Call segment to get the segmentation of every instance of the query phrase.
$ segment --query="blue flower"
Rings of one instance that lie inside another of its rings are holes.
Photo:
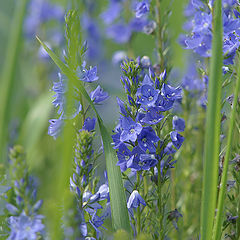
[[[127,58],[127,55],[125,51],[123,51],[119,50],[121,51],[117,51],[113,54],[112,58],[112,62],[114,65],[118,65],[124,60]]]
[[[180,148],[184,140],[184,137],[180,135],[177,131],[172,131],[170,134],[171,139],[174,146],[178,149]]]
[[[131,140],[129,141],[135,142],[142,129],[142,127],[140,123],[136,123],[129,117],[125,117],[121,118],[121,126],[123,129],[123,130],[120,136],[120,141],[126,141]]]
[[[58,119],[50,119],[49,122],[50,124],[48,128],[48,134],[54,138],[55,139],[59,136],[63,125],[63,121],[61,117]]]
[[[173,148],[173,143],[171,142],[169,142],[165,148],[164,151],[165,155],[166,153],[167,155],[176,153],[176,151],[174,147]]]
[[[148,149],[150,153],[154,153],[156,151],[156,147],[154,143],[156,143],[160,140],[158,136],[156,134],[154,130],[149,125],[148,127],[144,127],[138,137],[138,142],[139,146],[142,150],[146,152],[147,148]]]
[[[83,129],[89,131],[89,132],[94,130],[96,121],[96,119],[94,118],[91,119],[89,116],[88,118],[86,118],[83,125]]]
[[[102,184],[99,188],[98,192],[95,194],[99,194],[99,198],[98,201],[101,201],[107,199],[109,201],[110,201],[109,194],[109,186],[106,184]]]
[[[148,23],[149,22],[145,19],[141,18],[135,18],[131,19],[131,20],[129,24],[130,29],[135,32],[142,32]]]
[[[141,122],[152,125],[159,123],[164,117],[161,113],[158,107],[150,107],[147,111],[147,112],[143,118],[142,117]]]
[[[40,215],[33,216],[31,217],[26,215],[23,211],[20,216],[13,216],[9,217],[9,222],[10,234],[7,240],[37,240],[39,235],[43,233],[44,227],[42,223],[42,218],[44,218]]]
[[[107,36],[112,39],[116,42],[121,44],[124,43],[128,42],[131,36],[131,30],[129,26],[121,22],[119,22],[117,23],[112,25],[107,28]]]
[[[177,222],[178,222],[179,217],[183,217],[183,215],[176,209],[174,210],[169,212],[168,217],[169,220],[173,222],[172,223],[175,228],[176,229],[178,230]]]
[[[132,208],[136,208],[140,206],[141,203],[143,205],[146,206],[146,204],[143,198],[142,198],[137,190],[134,190],[131,194],[128,200],[127,205],[128,209]]]
[[[171,100],[177,100],[182,98],[182,94],[181,93],[182,91],[180,87],[175,88],[169,85],[164,83],[162,89],[162,94],[164,95],[166,99]]]
[[[184,131],[185,127],[185,123],[184,119],[177,117],[179,116],[174,116],[172,122],[173,126],[173,130],[174,129],[181,132]]]
[[[131,157],[127,162],[127,168],[131,168],[138,171],[142,169],[142,165],[143,166],[145,165],[141,163],[139,165],[140,160],[140,156],[141,154],[145,154],[145,150],[144,152],[139,146],[137,146],[133,148],[132,153],[132,155],[135,157]]]
[[[24,23],[24,29],[26,34],[30,37],[34,37],[38,32],[42,23],[55,19],[55,20],[62,21],[64,20],[64,10],[61,6],[57,5],[54,5],[45,0],[32,0],[29,5],[28,12],[27,16]]]
[[[131,160],[133,158],[134,158],[133,154],[131,152],[127,147],[126,145],[122,143],[119,147],[117,152],[118,160],[119,160],[117,164],[117,165],[121,167],[120,168],[122,172],[126,171],[127,167],[127,162]]]
[[[136,17],[139,18],[140,18],[147,15],[148,14],[150,9],[149,2],[148,0],[144,0],[144,1],[137,3],[135,11],[136,11]]]
[[[157,99],[158,99],[158,95],[160,91],[156,89],[149,85],[143,85],[140,89],[138,93],[138,94],[140,98],[138,101],[138,103],[146,106],[154,106]]]
[[[91,66],[89,70],[88,71],[85,67],[85,63],[86,65],[85,61],[82,67],[82,70],[81,68],[77,70],[77,74],[80,79],[81,80],[85,82],[91,82],[96,81],[100,78],[97,75],[97,68],[96,66],[92,68]]]
[[[58,112],[58,114],[61,114],[64,110],[65,101],[65,97],[64,95],[66,91],[66,85],[62,78],[62,76],[59,72],[58,77],[59,75],[59,82],[54,82],[52,89],[56,94],[53,97],[55,98],[52,103],[56,108],[59,107]]]
[[[149,170],[150,168],[155,166],[158,162],[158,161],[155,156],[154,154],[140,154],[140,162],[139,160],[138,164],[141,168],[143,170]]]
[[[174,100],[164,98],[164,97],[159,94],[158,98],[155,104],[158,107],[159,111],[166,111],[170,110],[173,106]]]
[[[98,84],[98,86],[95,90],[90,93],[90,97],[93,102],[95,103],[99,103],[105,100],[109,97],[108,93],[103,91],[103,90]]]
[[[101,18],[102,18],[105,24],[110,24],[117,18],[118,18],[122,10],[122,7],[120,3],[118,2],[114,2],[114,1],[109,4],[108,9],[101,14]]]

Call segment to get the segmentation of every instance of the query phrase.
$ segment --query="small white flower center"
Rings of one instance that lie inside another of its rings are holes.
[[[131,134],[135,133],[135,129],[132,128],[130,131]]]
[[[151,96],[147,99],[150,101],[154,100],[153,99],[153,97]]]

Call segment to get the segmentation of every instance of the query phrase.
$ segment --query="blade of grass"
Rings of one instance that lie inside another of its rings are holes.
[[[82,94],[91,106],[95,112],[97,117],[103,142],[104,147],[104,151],[107,169],[109,186],[110,197],[111,207],[113,226],[115,230],[119,229],[123,229],[131,233],[131,231],[128,212],[126,204],[126,200],[120,169],[116,164],[117,162],[117,157],[115,152],[111,145],[112,141],[111,137],[106,128],[92,101],[91,100],[83,85],[76,75],[47,47],[37,36],[37,39],[44,48],[55,63],[68,78],[78,86]]]
[[[212,51],[212,55],[210,63],[210,74],[208,94],[207,116],[206,123],[205,145],[204,148],[204,165],[203,178],[202,195],[201,218],[201,239],[206,240],[212,239],[212,231],[215,213],[217,194],[218,167],[219,161],[220,138],[221,104],[221,97],[222,75],[222,23],[221,4],[221,0],[217,0],[214,2],[213,21],[213,28]]]
[[[4,63],[0,87],[0,101],[1,105],[0,112],[0,161],[6,159],[6,139],[8,126],[7,122],[7,118],[8,114],[7,112],[10,100],[11,92],[13,81],[15,75],[15,71],[17,63],[17,58],[19,49],[21,42],[21,37],[23,21],[25,13],[26,6],[27,4],[27,0],[19,0],[16,2],[15,9],[14,18],[12,22],[11,28],[8,39],[9,41],[6,52],[6,59]]]
[[[230,121],[228,131],[228,135],[226,153],[224,160],[224,163],[222,175],[220,186],[217,209],[216,222],[214,228],[214,235],[213,239],[216,240],[220,239],[221,235],[221,230],[223,219],[223,206],[225,198],[226,190],[227,177],[229,161],[231,154],[231,150],[233,135],[233,131],[236,113],[238,99],[238,95],[240,91],[240,67],[239,56],[237,56],[237,81],[234,95],[234,99]]]

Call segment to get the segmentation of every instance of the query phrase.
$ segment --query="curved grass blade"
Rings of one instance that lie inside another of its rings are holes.
[[[215,213],[217,194],[218,167],[219,161],[220,138],[221,104],[222,69],[222,27],[221,0],[215,0],[214,4],[213,19],[213,28],[212,51],[212,56],[210,62],[210,74],[208,96],[207,114],[206,125],[205,143],[204,150],[204,165],[203,178],[202,195],[201,218],[201,239],[206,240],[212,239],[212,231]]]
[[[11,87],[13,83],[17,61],[17,57],[21,41],[22,25],[25,13],[26,6],[27,4],[27,0],[17,0],[15,8],[14,18],[11,25],[11,30],[9,36],[9,41],[6,53],[6,57],[3,68],[3,72],[1,77],[0,92],[0,100],[1,104],[0,113],[0,159],[6,159],[6,144],[5,140],[7,135],[7,111],[9,104],[11,93]]]
[[[217,211],[216,220],[214,228],[214,235],[213,240],[217,240],[221,238],[221,230],[223,219],[223,206],[225,198],[226,189],[227,177],[229,161],[231,154],[231,150],[233,135],[233,131],[238,99],[238,95],[240,91],[240,67],[239,56],[237,56],[237,81],[234,95],[234,99],[230,121],[228,131],[227,147],[226,154],[224,159],[224,163],[222,175],[218,200]]]
[[[127,232],[131,232],[128,212],[126,204],[126,200],[120,169],[116,164],[117,162],[117,157],[115,152],[111,145],[112,141],[111,137],[106,128],[92,101],[91,100],[83,85],[76,75],[41,41],[37,36],[37,39],[44,48],[55,63],[68,78],[78,86],[82,94],[91,106],[95,112],[97,117],[103,142],[104,148],[104,152],[106,161],[106,165],[108,174],[108,178],[110,194],[111,209],[112,215],[113,226],[115,230],[122,229],[126,230]]]

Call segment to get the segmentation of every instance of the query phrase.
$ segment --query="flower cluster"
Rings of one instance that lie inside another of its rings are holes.
[[[112,39],[116,42],[122,44],[120,43],[125,43],[129,41],[131,37],[134,32],[143,32],[147,34],[151,34],[156,28],[156,24],[153,20],[148,20],[148,15],[150,11],[150,4],[148,0],[138,2],[132,1],[128,2],[123,0],[118,1],[114,0],[110,0],[107,10],[103,12],[101,16],[103,20],[106,25],[106,32],[108,37]],[[128,8],[129,13],[125,23],[124,21],[124,16],[122,16],[123,11],[122,11],[125,4],[129,4]]]
[[[167,112],[173,107],[174,102],[181,99],[181,88],[175,88],[166,83],[166,72],[163,72],[160,76],[156,76],[151,67],[149,69],[149,73],[141,77],[139,73],[141,69],[138,63],[132,61],[126,62],[126,61],[122,64],[122,68],[124,75],[121,79],[126,91],[128,99],[128,104],[124,103],[122,100],[118,99],[121,115],[120,122],[116,129],[116,133],[113,137],[119,160],[118,164],[123,172],[128,168],[130,168],[136,171],[143,170],[148,170],[162,160],[164,154],[168,154],[175,151],[174,147],[178,149],[181,147],[184,138],[178,133],[184,130],[184,121],[176,116],[173,119],[173,131],[171,131],[166,139],[160,139],[160,132],[164,125],[167,116],[163,114]]]
[[[213,1],[210,1],[206,4],[200,0],[190,1],[190,2],[185,12],[188,17],[189,15],[190,21],[185,24],[186,30],[191,31],[191,33],[181,39],[182,43],[187,49],[191,49],[198,54],[203,57],[211,57],[212,26],[212,21]],[[237,5],[237,1],[233,0],[230,1],[226,0],[222,2],[223,6],[223,45],[224,61],[224,65],[233,64],[233,60],[235,56],[236,51],[239,47],[240,28],[239,13],[234,7]]]
[[[13,199],[9,202],[6,203],[6,208],[8,211],[10,216],[8,220],[10,231],[8,239],[11,240],[27,240],[25,239],[34,240],[38,239],[44,236],[44,226],[42,221],[43,217],[42,215],[38,215],[38,212],[42,204],[42,200],[37,200],[36,195],[37,191],[36,188],[36,184],[33,178],[29,176],[27,168],[24,154],[22,146],[16,146],[10,150],[10,171],[12,183],[11,185],[12,189]]]
[[[183,119],[177,116],[173,116],[169,111],[173,108],[174,102],[181,100],[182,96],[180,87],[175,88],[167,83],[167,75],[165,70],[158,76],[149,63],[146,67],[143,60],[137,59],[136,61],[130,60],[123,62],[121,66],[123,74],[121,81],[126,91],[127,102],[117,99],[121,115],[119,122],[112,137],[114,142],[114,147],[117,151],[118,161],[118,165],[125,176],[125,170],[130,169],[132,173],[133,181],[131,180],[131,187],[127,190],[132,192],[129,197],[127,205],[131,215],[134,219],[133,209],[137,209],[140,205],[146,206],[146,202],[149,201],[148,197],[157,194],[155,190],[169,178],[169,169],[174,167],[175,162],[172,156],[182,145],[184,138],[180,133],[184,131],[185,127],[185,123]],[[144,198],[140,195],[142,187],[141,186],[144,178],[148,176],[152,176],[146,181],[150,180],[157,185],[144,190]],[[172,127],[170,130],[166,125],[172,122]],[[160,183],[157,176],[161,177]],[[150,213],[154,207],[152,206]]]
[[[92,235],[96,232],[96,236],[98,239],[100,232],[99,228],[103,225],[105,218],[109,216],[110,210],[109,188],[107,183],[101,184],[96,192],[96,188],[99,182],[94,175],[95,169],[95,162],[100,153],[94,153],[93,146],[93,142],[95,134],[95,125],[96,119],[87,117],[85,121],[83,127],[78,133],[75,148],[74,168],[73,175],[70,179],[70,186],[71,192],[73,192],[75,196],[74,204],[64,218],[65,226],[65,234],[68,239],[79,239],[73,236],[80,237],[78,236],[86,237]],[[90,223],[91,229],[87,227],[87,223]],[[103,209],[103,205],[106,205],[104,212]]]
[[[59,135],[61,133],[61,129],[64,123],[64,120],[69,119],[75,119],[80,113],[83,114],[82,105],[80,99],[80,93],[76,86],[71,83],[69,83],[67,79],[62,78],[62,76],[59,72],[59,82],[55,82],[52,89],[55,93],[53,103],[54,107],[58,108],[57,112],[60,117],[57,119],[53,119],[49,120],[50,124],[48,130],[48,134],[56,139]],[[83,66],[78,67],[76,73],[79,77],[79,81],[82,81],[86,83],[90,83],[94,82],[98,80],[97,71],[97,67],[90,67],[90,69],[86,69],[86,61],[81,65]],[[108,98],[108,94],[98,85],[96,89],[90,92],[90,96],[93,103],[98,104]],[[72,91],[71,99],[70,100],[72,104],[71,109],[66,110],[66,97],[67,91]]]

